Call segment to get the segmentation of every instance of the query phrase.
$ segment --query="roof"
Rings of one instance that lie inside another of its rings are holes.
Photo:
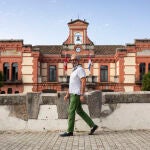
[[[32,49],[34,51],[39,51],[43,54],[60,54],[62,49],[62,45],[35,45],[37,46],[33,46]]]
[[[117,47],[118,48],[123,48],[126,46],[120,45],[96,45],[94,46],[95,48],[95,55],[115,55]]]
[[[81,22],[88,25],[89,23],[84,20],[86,19],[82,20],[78,19],[74,20],[70,19],[72,20],[67,24],[72,24],[76,22]]]
[[[95,45],[94,47],[95,55],[115,55],[116,51],[116,49],[121,48],[125,48],[125,46],[119,45]],[[32,49],[34,51],[39,51],[43,54],[54,54],[58,55],[56,54],[61,54],[62,49],[63,51],[63,46],[61,45],[35,45],[37,46],[33,46]]]
[[[0,39],[0,42],[23,42],[23,39]]]
[[[150,39],[144,38],[146,39],[135,39],[135,42],[150,42]]]

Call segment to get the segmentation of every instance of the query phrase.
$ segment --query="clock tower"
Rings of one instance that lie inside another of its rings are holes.
[[[67,39],[63,44],[63,48],[65,52],[65,54],[68,53],[66,54],[79,53],[81,55],[89,55],[89,52],[91,55],[91,52],[90,51],[94,49],[94,45],[92,41],[88,38],[87,32],[87,28],[89,24],[89,23],[84,20],[76,19],[77,20],[72,20],[68,23],[69,31],[69,35]],[[93,51],[92,54],[94,53]]]

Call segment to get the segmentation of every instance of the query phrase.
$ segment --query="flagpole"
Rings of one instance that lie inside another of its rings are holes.
[[[64,72],[66,79],[67,82],[67,64],[68,60],[67,59],[66,53],[65,51],[65,55],[64,66]]]
[[[88,63],[88,68],[90,73],[89,76],[92,76],[91,71],[92,62],[91,59],[91,54],[89,54]]]

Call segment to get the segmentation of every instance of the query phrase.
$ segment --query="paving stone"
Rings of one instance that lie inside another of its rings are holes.
[[[145,131],[126,131],[110,132],[106,132],[102,131],[98,133],[95,135],[89,136],[88,133],[75,133],[74,136],[70,137],[60,137],[58,132],[42,132],[36,133],[38,132],[28,133],[16,133],[14,132],[10,133],[4,132],[0,134],[0,150],[20,150],[18,149],[25,150],[48,150],[46,149],[55,150],[126,150],[146,150],[150,149],[150,132],[149,130]]]

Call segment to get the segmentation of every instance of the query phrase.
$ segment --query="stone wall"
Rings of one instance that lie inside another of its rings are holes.
[[[105,100],[102,102],[111,104],[124,103],[150,103],[150,92],[114,92],[112,93],[106,93],[102,95],[104,95],[103,98],[104,96],[103,100]]]
[[[68,111],[69,101],[65,102],[63,99],[66,92],[61,92],[59,93],[32,93],[22,94],[0,95],[0,130],[23,130],[27,131],[31,130],[31,131],[64,130],[68,127],[67,126]],[[85,97],[85,101],[82,105],[87,114],[89,114],[95,123],[99,126],[99,130],[118,130],[141,129],[150,129],[150,119],[148,114],[150,113],[150,92],[131,92],[121,93],[109,92],[103,93],[100,91],[94,91],[86,93]],[[89,131],[89,128],[80,117],[76,115],[75,131]]]
[[[16,95],[12,94],[8,95],[10,94],[6,95],[0,95],[0,105],[7,105],[9,110],[10,111],[9,116],[14,116],[18,118],[20,118],[24,120],[28,120],[27,104],[26,101],[27,103],[26,99],[26,95],[24,94],[18,95],[17,93]]]
[[[33,119],[37,119],[38,117],[40,106],[41,105],[56,105],[57,107],[58,119],[67,119],[68,117],[68,112],[67,112],[69,104],[69,101],[65,102],[64,100],[65,92],[55,93],[49,93],[51,94],[45,93],[41,93],[31,92],[33,93],[21,94],[4,95],[0,95],[0,105],[6,105],[10,107],[10,115],[16,116],[16,117],[24,120]],[[101,100],[101,91],[94,91],[86,94],[85,98],[85,102],[88,106],[91,118],[95,118],[100,116]]]

